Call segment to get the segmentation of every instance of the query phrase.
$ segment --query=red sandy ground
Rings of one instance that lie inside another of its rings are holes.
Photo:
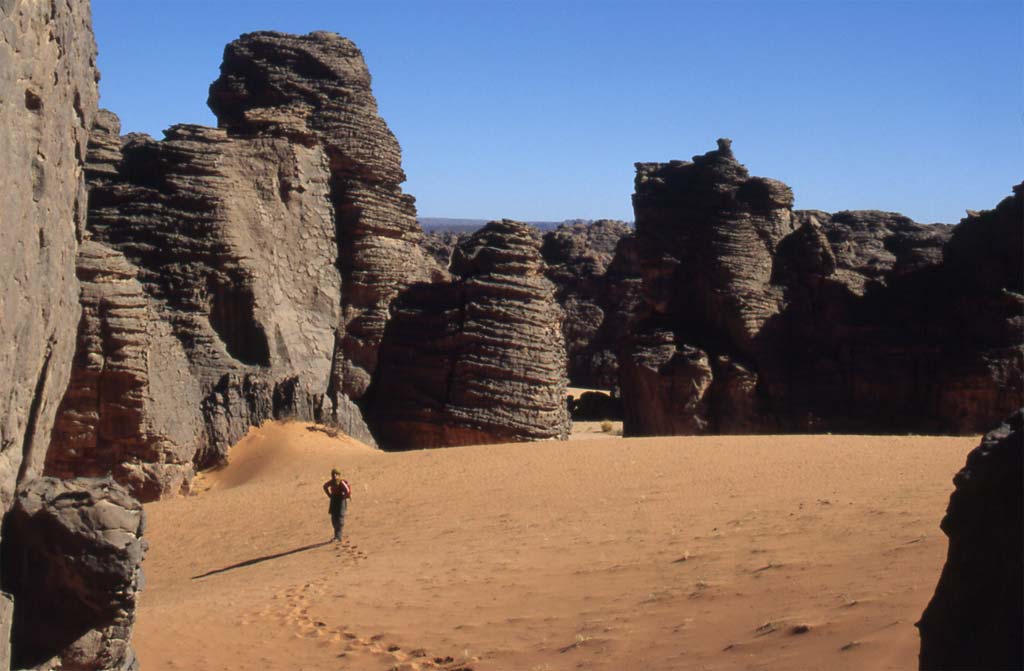
[[[918,638],[914,624],[934,590],[947,545],[938,527],[958,469],[978,438],[827,436],[770,436],[601,439],[385,453],[290,422],[255,429],[232,451],[230,467],[200,477],[197,495],[148,505],[150,551],[134,639],[143,669],[293,670],[297,669],[652,670],[719,669],[916,669]],[[337,465],[355,487],[343,545],[325,545],[277,556],[328,540],[331,532],[322,483]],[[201,574],[264,559],[199,578]]]

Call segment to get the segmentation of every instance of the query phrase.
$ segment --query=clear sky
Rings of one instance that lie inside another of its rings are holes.
[[[408,192],[416,197],[420,216],[544,220],[605,217],[631,220],[633,162],[686,159],[714,148],[716,137],[732,137],[735,155],[753,174],[780,179],[794,188],[797,208],[895,210],[924,223],[959,221],[965,209],[990,209],[1024,178],[1024,3],[1020,1],[814,2],[486,1],[347,2],[340,0],[92,0],[99,53],[101,104],[122,116],[123,132],[139,131],[162,137],[161,130],[177,122],[216,124],[206,105],[208,85],[217,75],[224,45],[244,32],[269,29],[290,32],[335,31],[355,41],[368,62],[380,111],[402,145]]]

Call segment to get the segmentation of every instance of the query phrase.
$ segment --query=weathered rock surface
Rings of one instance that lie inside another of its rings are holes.
[[[632,332],[641,301],[642,279],[638,241],[632,232],[619,241],[611,261],[604,274],[601,301],[603,316],[601,323],[586,349],[586,363],[590,378],[596,387],[609,389],[614,397],[620,397],[620,376],[619,357],[622,344]]]
[[[425,252],[434,262],[438,269],[442,270],[443,274],[437,281],[450,279],[447,270],[450,265],[452,256],[461,239],[466,238],[470,234],[447,231],[425,232],[422,244]]]
[[[38,478],[22,488],[6,522],[8,541],[3,544],[3,584],[15,597],[12,661],[15,669],[39,666],[75,671],[124,670],[138,668],[129,637],[134,618],[136,596],[142,582],[141,563],[147,545],[142,538],[145,517],[141,506],[126,490],[110,480]]]
[[[729,141],[720,139],[718,149],[688,162],[636,165],[636,248],[642,275],[642,301],[632,317],[633,335],[626,338],[620,360],[626,434],[791,431],[894,431],[969,433],[979,431],[1022,403],[1022,320],[1020,187],[995,210],[970,217],[956,227],[919,225],[895,213],[792,211],[792,192],[781,182],[752,176],[734,158]]]
[[[88,234],[93,238],[78,257],[85,310],[79,326],[77,364],[55,432],[49,472],[65,476],[111,474],[145,501],[187,487],[193,462],[201,468],[223,460],[229,447],[252,426],[274,416],[313,419],[321,409],[332,366],[332,351],[341,308],[340,280],[326,154],[318,147],[307,147],[279,137],[233,138],[221,129],[174,125],[160,143],[142,135],[119,139],[116,116],[101,112],[90,145]]]
[[[981,669],[1024,669],[1024,496],[1024,411],[1018,411],[1006,422],[986,435],[979,446],[968,455],[966,463],[953,480],[956,487],[940,526],[949,539],[948,555],[934,595],[917,624],[921,634],[920,668],[924,670]]]
[[[573,384],[586,387],[610,388],[617,385],[617,366],[607,364],[615,359],[611,343],[594,341],[605,319],[605,309],[609,307],[609,292],[605,275],[620,240],[631,233],[630,227],[622,221],[600,220],[589,223],[563,224],[553,231],[544,234],[541,253],[547,265],[546,275],[556,287],[556,299],[565,314],[562,326],[567,348],[569,378]]]
[[[136,276],[137,269],[117,251],[90,239],[80,246],[77,269],[81,285],[82,316],[79,326],[79,344],[71,378],[53,428],[53,445],[46,462],[46,473],[60,477],[100,477],[111,474],[140,498],[147,501],[185,490],[194,473],[192,459],[198,446],[207,440],[200,412],[203,397],[197,380],[190,374],[188,358],[169,324],[159,317]]]
[[[333,33],[317,32],[300,36],[269,32],[248,33],[226,47],[220,77],[210,86],[209,105],[231,137],[276,137],[319,148],[327,158],[329,197],[335,212],[337,262],[343,286],[340,327],[341,363],[331,388],[355,400],[364,394],[376,367],[377,353],[391,301],[410,282],[430,279],[429,264],[421,248],[422,231],[417,223],[413,197],[403,194],[399,185],[404,181],[399,144],[379,114],[370,87],[370,75],[360,52],[352,42]]]
[[[368,419],[383,447],[401,449],[532,440],[567,437],[569,423],[565,393],[565,352],[561,329],[561,312],[554,300],[554,288],[544,275],[539,236],[529,225],[505,220],[491,223],[461,242],[452,257],[450,282],[412,285],[396,299],[381,347],[380,364],[370,396]]]
[[[0,4],[0,154],[3,158],[3,183],[0,189],[0,344],[0,512],[6,511],[12,503],[17,483],[38,474],[43,465],[53,419],[70,371],[79,312],[75,262],[77,243],[85,222],[85,187],[82,172],[88,134],[97,101],[95,50],[88,3],[78,0],[54,3],[7,0]]]
[[[79,325],[77,367],[55,432],[49,472],[60,475],[109,473],[146,500],[187,488],[193,469],[222,462],[228,449],[252,426],[272,417],[328,420],[367,444],[374,442],[353,399],[363,394],[376,365],[376,354],[391,299],[409,282],[446,276],[423,252],[412,198],[401,193],[400,147],[377,112],[363,56],[350,41],[328,32],[297,36],[266,32],[245,35],[226,47],[220,77],[211,85],[209,103],[219,119],[220,129],[181,124],[166,130],[163,142],[141,135],[120,136],[116,115],[100,112],[89,145],[89,243],[78,260],[86,311]]]
[[[14,502],[17,489],[42,471],[53,420],[70,371],[79,311],[75,261],[77,245],[85,223],[85,186],[82,171],[88,134],[97,102],[95,49],[88,2],[78,0],[55,3],[0,0],[0,154],[3,158],[3,174],[0,186],[0,432],[0,515],[5,515]],[[20,599],[16,605],[4,594],[0,594],[0,669],[8,668],[8,635],[14,613],[31,604]],[[0,549],[5,552],[12,543],[5,528]]]

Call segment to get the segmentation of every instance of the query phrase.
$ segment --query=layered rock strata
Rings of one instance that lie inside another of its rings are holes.
[[[955,488],[940,527],[949,538],[947,558],[934,595],[917,624],[921,638],[919,663],[922,670],[983,669],[1024,669],[1024,512],[1024,411],[1018,411],[1006,422],[986,435],[979,446],[968,455],[966,464],[953,479]]]
[[[109,473],[146,500],[187,488],[193,469],[218,463],[250,427],[272,417],[328,420],[362,441],[374,443],[353,400],[363,394],[376,365],[376,354],[391,300],[408,282],[445,276],[424,254],[412,198],[401,193],[402,172],[397,141],[377,114],[365,63],[352,42],[327,32],[300,36],[255,32],[227,45],[219,79],[210,87],[210,103],[222,127],[172,126],[161,142],[142,135],[120,137],[117,117],[106,111],[98,116],[89,146],[89,244],[78,258],[86,311],[79,326],[77,365],[55,432],[49,472],[60,475]],[[175,395],[165,392],[168,379],[175,380]]]
[[[529,225],[506,220],[492,223],[460,242],[451,259],[451,282],[412,285],[395,300],[380,351],[380,363],[370,396],[369,422],[385,448],[403,449],[562,438],[566,438],[570,427],[566,405],[565,349],[561,329],[561,312],[554,299],[554,288],[544,275],[539,236]]]
[[[58,668],[68,671],[125,671],[139,668],[129,640],[134,619],[136,597],[142,582],[141,563],[147,546],[142,537],[145,515],[138,501],[112,480],[82,478],[67,480],[43,477],[22,489],[5,525],[11,542],[3,544],[3,585],[14,594],[16,606],[14,613],[12,663],[14,668]]]
[[[146,500],[187,487],[193,461],[200,468],[223,460],[230,446],[266,418],[287,416],[314,419],[329,381],[334,334],[340,314],[340,284],[325,155],[319,148],[302,146],[281,138],[229,138],[225,131],[194,126],[172,126],[161,143],[144,136],[119,137],[116,116],[101,111],[90,146],[88,232],[92,239],[79,256],[85,311],[80,325],[76,368],[56,426],[49,472],[62,475],[112,473]]]
[[[688,162],[637,165],[635,202],[637,255],[642,272],[642,302],[631,318],[636,327],[619,354],[626,434],[789,431],[928,432],[971,433],[982,429],[1022,402],[1022,325],[1020,187],[994,211],[973,215],[956,227],[919,225],[895,213],[792,211],[793,192],[779,181],[751,176],[734,157],[728,140],[720,140],[718,149]]]
[[[53,429],[53,444],[46,462],[46,473],[60,477],[101,477],[110,473],[143,500],[152,500],[187,489],[194,473],[192,460],[197,446],[205,443],[207,438],[200,411],[203,396],[198,381],[190,374],[188,357],[169,324],[161,319],[136,276],[137,269],[120,252],[90,239],[79,248],[78,275],[81,282],[82,315],[73,371]]]
[[[317,32],[302,36],[269,32],[248,33],[226,47],[220,76],[210,87],[209,103],[221,126],[232,137],[283,138],[321,150],[327,160],[329,199],[334,209],[337,262],[342,281],[341,318],[339,322],[341,363],[332,382],[332,398],[341,393],[355,400],[365,393],[376,366],[378,349],[391,301],[407,283],[429,279],[428,263],[421,247],[422,232],[417,222],[413,198],[401,192],[400,184],[405,180],[399,144],[379,114],[370,87],[371,77],[360,52],[352,42],[333,33]]]

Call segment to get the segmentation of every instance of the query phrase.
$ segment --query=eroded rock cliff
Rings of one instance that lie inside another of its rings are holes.
[[[189,361],[170,324],[161,319],[136,276],[137,268],[111,247],[89,239],[79,248],[78,271],[81,287],[82,314],[73,371],[53,429],[53,445],[46,460],[46,473],[60,477],[102,477],[110,473],[143,500],[151,500],[186,489],[194,474],[193,459],[198,445],[205,444],[207,437],[200,413],[202,395],[198,381],[190,374]]]
[[[325,154],[280,138],[229,138],[223,130],[189,126],[173,126],[160,143],[142,135],[119,138],[116,118],[106,111],[99,116],[90,146],[88,234],[93,238],[78,255],[85,311],[79,326],[77,364],[54,433],[48,472],[62,475],[111,473],[145,500],[187,487],[193,462],[200,467],[217,463],[248,428],[272,417],[292,416],[311,420],[318,411],[329,380],[334,333],[340,313],[340,286]]]
[[[69,661],[63,669],[119,668],[112,657],[133,658],[128,641],[132,604],[99,586],[89,597],[93,612],[76,613],[77,641],[109,640],[111,622],[94,614],[124,608],[116,634],[119,653],[108,656],[92,643],[76,645],[61,628],[61,619],[75,610],[75,604],[62,602],[57,581],[84,582],[91,577],[40,554],[23,561],[35,548],[68,552],[86,562],[96,557],[78,551],[95,539],[68,516],[60,501],[42,494],[49,482],[38,477],[45,463],[53,419],[70,374],[80,307],[74,261],[85,224],[86,196],[83,167],[89,130],[96,110],[95,50],[88,1],[45,2],[6,0],[0,3],[0,154],[3,158],[3,177],[0,186],[0,487],[0,512],[5,518],[0,546],[3,589],[14,595],[0,593],[0,668],[25,666],[58,655]],[[51,579],[28,585],[15,572],[24,565]],[[36,618],[41,603],[56,605],[44,621]],[[83,503],[78,509],[87,515],[98,510]],[[137,571],[139,557],[130,557],[130,571]],[[81,482],[55,485],[77,491]],[[138,504],[126,498],[123,505],[137,508]],[[37,657],[36,642],[47,647]],[[53,531],[56,519],[65,529]]]
[[[793,211],[791,189],[776,180],[754,177],[734,158],[729,141],[720,139],[718,149],[688,162],[638,164],[635,196],[637,252],[642,273],[642,300],[633,317],[636,333],[626,339],[619,363],[627,434],[789,431],[949,432],[968,433],[982,430],[1022,402],[1022,324],[1020,187],[994,211],[973,215],[956,227],[919,225],[895,213]]]
[[[377,113],[365,64],[352,42],[328,32],[299,36],[254,32],[227,45],[219,79],[211,86],[209,103],[220,119],[220,129],[181,124],[168,129],[162,142],[141,135],[120,136],[117,117],[101,111],[89,145],[89,245],[83,247],[78,270],[85,287],[76,368],[57,426],[48,470],[57,475],[109,473],[146,500],[187,488],[193,469],[218,463],[250,427],[272,417],[327,420],[367,443],[374,442],[353,400],[363,394],[376,365],[376,354],[391,300],[408,282],[444,276],[422,250],[412,197],[402,194],[399,145]],[[175,380],[175,395],[166,394],[167,379]]]
[[[1024,667],[1024,500],[1024,411],[1019,411],[1003,424],[986,434],[980,445],[969,454],[965,466],[954,477],[955,489],[940,527],[949,538],[948,555],[934,595],[917,625],[921,634],[920,669],[932,671],[960,669],[1015,669]]]
[[[0,4],[0,154],[4,161],[3,183],[0,187],[0,344],[0,499],[0,509],[6,512],[13,500],[16,484],[39,474],[43,465],[53,420],[71,369],[75,329],[79,316],[78,285],[75,274],[76,245],[85,225],[86,194],[82,171],[88,136],[97,102],[95,50],[88,2],[77,0],[55,3],[8,0]]]
[[[429,279],[413,197],[403,194],[399,185],[405,180],[399,144],[379,114],[370,87],[371,78],[361,53],[351,41],[332,33],[316,32],[301,36],[269,32],[248,33],[226,47],[220,77],[211,85],[209,103],[223,128],[233,137],[280,137],[322,149],[329,166],[329,198],[335,212],[337,265],[342,275],[342,294],[339,344],[342,364],[333,379],[332,398],[339,392],[357,400],[364,394],[376,367],[378,348],[392,299],[408,283]]]
[[[565,397],[565,351],[561,328],[561,312],[554,300],[554,288],[544,275],[539,236],[529,225],[505,220],[492,223],[460,242],[451,259],[451,282],[412,285],[395,300],[381,347],[380,365],[370,396],[369,422],[384,447],[399,449],[565,438],[570,428]]]

